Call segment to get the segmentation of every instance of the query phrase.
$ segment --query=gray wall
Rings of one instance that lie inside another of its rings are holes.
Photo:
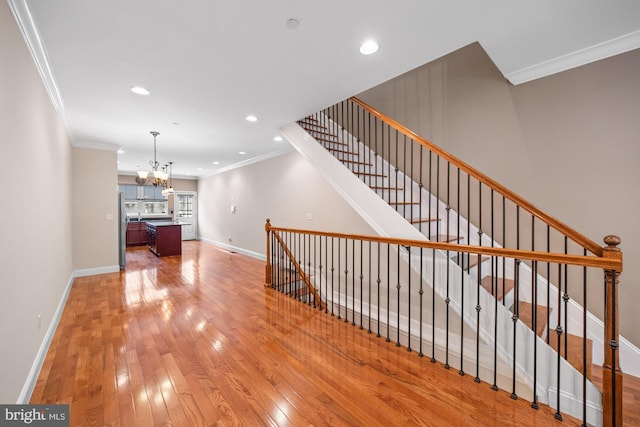
[[[505,80],[478,44],[473,44],[432,63],[428,64],[360,94],[359,98],[435,143],[532,202],[536,206],[600,244],[606,234],[615,234],[621,236],[625,262],[620,288],[620,304],[621,334],[640,346],[640,330],[635,327],[635,310],[640,297],[640,265],[634,261],[640,258],[640,232],[634,214],[640,207],[637,186],[640,181],[640,119],[640,49],[514,87]],[[595,291],[589,305],[590,310],[602,318],[602,292]]]

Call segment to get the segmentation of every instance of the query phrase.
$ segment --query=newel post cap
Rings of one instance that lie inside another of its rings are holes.
[[[268,231],[269,231],[270,227],[271,227],[270,220],[268,217],[266,220],[265,226],[265,230]]]
[[[619,249],[618,246],[621,242],[621,238],[615,235],[606,235],[603,240],[606,245],[608,245],[603,249],[610,251],[620,251],[620,247]]]

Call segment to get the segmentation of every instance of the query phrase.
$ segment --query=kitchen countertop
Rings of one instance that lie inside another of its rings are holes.
[[[177,225],[179,226],[181,224],[177,223],[178,222],[163,220],[165,221],[146,221],[148,225],[152,225],[156,227],[161,226],[166,226]]]

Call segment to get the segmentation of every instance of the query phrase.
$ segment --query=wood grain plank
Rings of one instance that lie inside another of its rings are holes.
[[[394,425],[496,425],[511,426],[560,425],[546,406],[535,412],[524,399],[513,401],[505,391],[492,392],[488,384],[475,384],[471,375],[462,376],[440,365],[363,330],[263,285],[265,263],[239,254],[233,254],[202,242],[183,242],[183,256],[158,259],[141,246],[127,250],[127,270],[75,280],[32,397],[32,403],[63,402],[71,404],[71,426],[97,425],[148,426],[164,424],[177,426],[284,425],[346,426],[357,425],[385,426]],[[561,426],[579,425],[577,421],[565,416]],[[625,404],[625,416],[639,409]]]

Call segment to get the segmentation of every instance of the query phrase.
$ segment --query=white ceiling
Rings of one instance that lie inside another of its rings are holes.
[[[119,155],[119,170],[124,173],[147,167],[153,152],[153,139],[148,131],[157,130],[158,162],[174,161],[173,176],[205,176],[236,164],[290,150],[288,143],[273,141],[280,127],[476,41],[480,43],[507,79],[516,84],[640,47],[640,0],[402,0],[269,0],[185,0],[8,0],[74,145],[103,148],[119,146],[125,152]],[[359,54],[359,45],[370,37],[378,42],[381,49],[371,57]],[[137,84],[150,90],[150,96],[133,95],[128,89]],[[288,29],[285,22],[292,17],[301,23],[297,29]],[[255,114],[259,120],[251,124],[244,119],[249,114]]]

